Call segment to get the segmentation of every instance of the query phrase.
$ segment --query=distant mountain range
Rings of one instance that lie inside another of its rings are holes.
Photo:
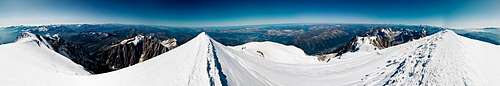
[[[452,29],[456,32],[461,35],[466,37],[483,41],[491,43],[498,45],[500,45],[500,28],[481,28],[477,29]]]
[[[127,67],[149,59],[159,55],[187,42],[201,32],[205,32],[215,40],[225,45],[232,46],[241,45],[250,42],[258,42],[269,41],[287,45],[292,45],[304,50],[305,54],[320,56],[323,61],[327,61],[333,58],[340,56],[345,53],[354,52],[358,51],[363,42],[374,46],[374,48],[381,49],[401,44],[424,37],[446,29],[440,27],[413,25],[381,24],[286,24],[264,25],[237,26],[223,27],[199,27],[195,28],[187,27],[176,27],[160,26],[138,25],[110,24],[72,24],[68,25],[55,25],[33,26],[13,26],[0,29],[0,36],[1,34],[0,44],[10,43],[21,37],[22,33],[29,32],[47,40],[53,50],[67,57],[76,63],[81,65],[88,71],[95,74],[104,73]],[[457,31],[461,35],[479,40],[490,39],[482,37],[474,37],[478,34],[464,33]],[[495,41],[486,41],[495,44]]]
[[[302,50],[294,46],[286,45],[268,41],[264,42],[251,42],[236,46],[227,46],[220,43],[209,35],[203,32],[179,46],[153,58],[119,70],[98,74],[92,74],[88,72],[81,66],[55,51],[49,40],[44,36],[23,31],[16,42],[0,45],[0,68],[4,69],[0,75],[9,77],[0,78],[0,85],[17,86],[39,86],[145,86],[227,86],[274,86],[278,85],[291,86],[329,86],[333,85],[376,86],[393,86],[434,85],[443,86],[450,85],[455,86],[498,85],[500,70],[497,69],[500,46],[468,38],[461,36],[450,30],[445,30],[423,37],[413,35],[410,39],[414,36],[420,38],[400,44],[398,37],[407,39],[406,35],[394,35],[398,34],[406,34],[407,32],[388,29],[371,30],[360,35],[352,41],[346,41],[347,46],[353,46],[352,50],[327,62],[319,60],[316,56],[308,55]],[[147,35],[137,35],[118,41],[118,48],[126,51],[115,51],[120,53],[141,54],[130,52],[142,49],[136,46],[151,44],[147,42],[141,45],[141,40],[146,42]],[[172,37],[159,43],[163,44],[172,45]],[[132,56],[129,61],[137,61]],[[112,58],[118,60],[123,58]]]

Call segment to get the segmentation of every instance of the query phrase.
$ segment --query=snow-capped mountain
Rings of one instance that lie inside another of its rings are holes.
[[[7,59],[0,62],[2,68],[9,68],[8,71],[0,73],[0,76],[6,76],[10,78],[0,78],[0,84],[12,86],[28,85],[73,86],[149,86],[207,86],[211,85],[222,86],[273,86],[277,85],[292,86],[310,86],[353,85],[476,85],[499,85],[500,70],[496,68],[498,57],[499,46],[459,36],[452,31],[447,30],[403,44],[348,57],[334,60],[328,63],[295,63],[294,61],[306,62],[311,60],[305,59],[298,59],[298,57],[308,57],[296,48],[267,42],[259,43],[252,43],[231,47],[220,44],[204,33],[199,35],[186,43],[170,51],[138,64],[119,70],[103,74],[89,75],[79,74],[84,70],[67,59],[47,48],[41,48],[34,42],[19,42],[0,45],[0,58]],[[42,59],[60,59],[54,61]],[[23,61],[27,59],[37,61]],[[63,73],[59,71],[65,71],[71,73]],[[17,65],[13,69],[12,65]]]
[[[363,34],[358,36],[351,41],[351,43],[343,47],[348,47],[345,49],[340,49],[339,55],[340,55],[347,52],[355,52],[360,50],[363,52],[381,49],[400,44],[417,39],[424,37],[428,34],[425,30],[418,31],[408,30],[393,30],[390,28],[386,29],[374,29]]]
[[[141,62],[165,52],[177,46],[177,44],[182,44],[186,42],[188,38],[190,39],[196,35],[186,37],[180,36],[173,36],[169,31],[157,28],[148,27],[137,25],[102,24],[69,24],[67,25],[52,25],[30,26],[13,26],[0,29],[0,44],[15,42],[16,37],[20,37],[23,32],[28,32],[37,35],[40,40],[43,39],[51,46],[53,50],[69,58],[76,63],[82,65],[85,69],[93,74],[105,73],[111,71],[123,68]],[[127,44],[121,44],[119,43],[127,40],[134,41]],[[129,40],[141,35],[144,37],[137,37],[138,40]],[[182,33],[176,33],[182,35],[189,35]]]
[[[68,36],[74,38],[81,39],[90,39],[94,40],[103,39],[111,39],[109,40],[102,40],[102,42],[88,41],[83,41],[84,45],[78,45],[83,43],[81,41],[67,40],[67,36],[61,37],[58,34],[41,36],[36,34],[31,35],[37,35],[35,39],[40,40],[52,49],[57,52],[69,58],[75,62],[85,67],[87,71],[88,71],[94,74],[103,73],[124,68],[149,59],[155,56],[159,55],[172,49],[177,46],[177,42],[175,38],[171,38],[162,40],[153,34],[143,35],[139,34],[128,38],[122,38],[122,40],[117,40],[121,37],[116,37],[110,36],[115,33],[95,32],[88,32],[84,33],[79,33],[82,35],[72,36]],[[94,50],[87,50],[89,49],[96,49]]]
[[[394,30],[390,28],[384,28],[380,29],[373,29],[355,37],[348,43],[337,49],[332,53],[327,54],[319,55],[318,56],[321,61],[329,62],[331,59],[336,58],[341,58],[343,54],[344,55],[358,55],[356,54],[350,54],[354,52],[358,53],[362,53],[367,52],[378,50],[397,45],[409,42],[410,41],[417,39],[422,38],[429,34],[425,29],[419,30],[406,29],[398,30]]]
[[[164,40],[163,41],[153,37],[154,36],[150,36],[136,35],[136,36],[126,39],[125,39],[118,43],[112,45],[102,49],[105,52],[97,53],[97,56],[102,57],[105,59],[105,63],[107,67],[113,70],[116,70],[130,66],[147,60],[155,56],[159,55],[168,51],[176,47],[177,47],[175,38]]]

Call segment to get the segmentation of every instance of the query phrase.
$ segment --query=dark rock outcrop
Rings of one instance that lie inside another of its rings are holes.
[[[48,43],[53,47],[53,50],[67,57],[73,61],[85,67],[87,71],[96,74],[103,73],[123,68],[142,62],[159,55],[172,49],[176,47],[177,43],[175,38],[171,38],[163,41],[156,37],[152,36],[147,36],[137,35],[137,36],[121,40],[122,41],[116,40],[111,44],[107,44],[97,43],[94,45],[91,44],[83,46],[78,44],[71,41],[67,41],[56,36],[44,36],[43,38],[48,39]],[[107,33],[100,33],[100,35],[86,36],[81,36],[82,40],[88,37],[93,37],[97,38]],[[92,46],[100,46],[102,47],[92,49],[91,50]],[[98,34],[96,33],[89,33],[92,34]]]
[[[335,50],[334,53],[329,54],[317,55],[322,58],[319,60],[324,61],[328,61],[332,58],[336,57],[348,52],[354,52],[360,50],[358,46],[359,45],[360,45],[358,41],[367,41],[372,45],[376,47],[377,48],[373,50],[380,49],[382,49],[393,46],[401,44],[417,39],[424,37],[431,34],[436,33],[434,32],[428,32],[424,29],[420,30],[408,29],[396,29],[396,30],[389,28],[380,28],[376,29],[372,29],[351,39],[351,41],[345,45]],[[371,39],[366,39],[366,38],[370,38]]]
[[[97,56],[106,59],[105,63],[110,69],[115,70],[127,67],[147,60],[155,56],[159,55],[172,49],[176,47],[176,43],[175,39],[168,39],[166,43],[165,42],[151,36],[147,36],[137,35],[135,37],[121,41],[121,42],[108,47],[103,49],[102,52],[98,53]]]
[[[420,31],[414,30],[410,30],[406,29],[400,30],[394,30],[390,28],[382,28],[378,29],[373,29],[352,39],[349,43],[341,48],[337,49],[336,52],[338,53],[337,56],[341,55],[344,53],[349,52],[353,52],[357,50],[359,50],[357,46],[357,41],[361,41],[357,39],[359,38],[357,37],[373,37],[376,39],[373,39],[369,40],[372,45],[377,47],[377,48],[381,49],[405,43],[409,41],[410,41],[424,37],[429,34],[431,34],[432,33],[427,33],[426,30],[418,30]]]

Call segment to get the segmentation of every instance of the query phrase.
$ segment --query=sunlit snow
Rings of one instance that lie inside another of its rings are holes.
[[[0,86],[207,86],[211,85],[250,86],[322,86],[383,85],[436,85],[440,86],[459,85],[485,85],[492,86],[500,84],[500,70],[498,66],[500,46],[495,45],[459,36],[452,31],[446,30],[427,37],[403,44],[383,49],[349,57],[326,63],[315,63],[315,57],[305,55],[303,51],[298,48],[270,42],[255,42],[233,47],[224,46],[203,33],[186,43],[170,51],[144,62],[119,70],[107,73],[95,75],[89,75],[83,68],[48,48],[34,42],[41,40],[29,39],[8,44],[0,45],[0,66],[1,70]]]

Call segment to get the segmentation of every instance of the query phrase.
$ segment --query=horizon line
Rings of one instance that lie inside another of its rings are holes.
[[[249,24],[229,25],[213,25],[195,26],[179,25],[175,25],[155,24],[149,24],[131,23],[49,23],[45,24],[26,24],[6,25],[1,25],[0,28],[12,27],[21,26],[41,26],[60,25],[80,25],[84,24],[95,25],[116,24],[123,25],[136,25],[155,26],[175,27],[198,28],[202,28],[221,27],[229,27],[248,26],[254,26],[271,25],[275,25],[294,24],[304,24],[311,25],[330,24],[368,24],[387,25],[400,25],[419,26],[424,26],[439,27],[449,29],[471,29],[490,28],[500,28],[500,26],[495,26],[475,27],[462,28],[452,27],[448,27],[436,25],[426,24],[413,24],[393,23],[271,23],[253,24]]]
[[[49,23],[45,24],[24,24],[8,25],[4,25],[0,26],[1,27],[6,27],[25,26],[41,26],[60,25],[79,25],[83,24],[96,25],[114,24],[125,25],[140,25],[153,26],[157,26],[176,27],[180,27],[197,28],[216,27],[229,27],[248,26],[253,26],[272,25],[276,25],[293,24],[304,24],[311,25],[330,24],[368,24],[387,25],[402,25],[421,26],[427,26],[438,27],[447,28],[445,27],[436,25],[424,24],[406,24],[400,23],[402,24],[392,23],[272,23],[254,24],[249,24],[231,25],[212,25],[196,26],[178,25],[173,25],[155,24],[148,24],[130,23]],[[490,27],[483,27],[486,28],[492,28]]]

